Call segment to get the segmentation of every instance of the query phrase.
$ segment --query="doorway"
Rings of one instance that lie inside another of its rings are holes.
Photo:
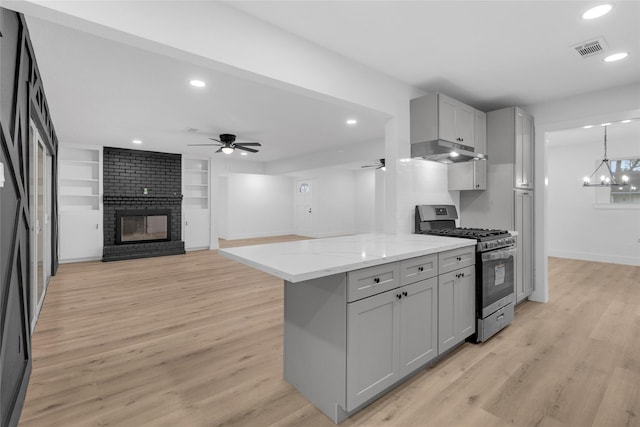
[[[50,246],[51,232],[50,228],[51,210],[51,158],[35,124],[31,121],[29,130],[30,164],[30,197],[29,202],[31,219],[31,263],[30,267],[31,271],[30,301],[29,302],[30,312],[31,332],[33,332],[41,309],[48,284],[51,277]]]
[[[309,237],[314,237],[314,219],[313,215],[314,211],[313,202],[313,179],[297,179],[296,182],[295,207],[295,229],[297,235]]]

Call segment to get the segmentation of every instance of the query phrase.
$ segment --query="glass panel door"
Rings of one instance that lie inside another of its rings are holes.
[[[39,135],[37,128],[31,122],[30,131],[30,162],[31,172],[30,181],[31,243],[31,270],[32,274],[30,304],[31,329],[33,332],[43,302],[47,284],[51,274],[50,265],[50,232],[49,228],[50,210],[50,169],[51,161],[46,148]]]

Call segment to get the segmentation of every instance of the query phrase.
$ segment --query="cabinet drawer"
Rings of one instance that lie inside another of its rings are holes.
[[[465,267],[475,264],[475,253],[476,247],[475,246],[466,247],[442,252],[438,254],[439,261],[438,270],[439,274],[443,274]]]
[[[351,302],[399,287],[400,286],[399,273],[399,263],[393,263],[356,270],[347,273],[347,301]]]
[[[403,261],[400,264],[400,281],[402,286],[417,282],[429,278],[434,277],[438,275],[438,258],[437,254],[428,255],[414,258]]]

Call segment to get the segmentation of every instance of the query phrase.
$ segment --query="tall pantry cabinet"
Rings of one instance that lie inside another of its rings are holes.
[[[509,107],[487,113],[487,187],[485,192],[460,192],[461,226],[503,229],[517,231],[518,253],[516,259],[516,280],[515,287],[516,303],[525,299],[533,293],[534,228],[534,124],[533,117],[517,107]]]

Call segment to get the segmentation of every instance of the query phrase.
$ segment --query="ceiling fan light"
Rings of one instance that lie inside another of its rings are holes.
[[[224,154],[230,154],[234,152],[234,148],[230,147],[222,147],[222,149],[221,149]]]
[[[386,166],[383,166],[379,169],[384,172],[385,170],[386,172]]]

